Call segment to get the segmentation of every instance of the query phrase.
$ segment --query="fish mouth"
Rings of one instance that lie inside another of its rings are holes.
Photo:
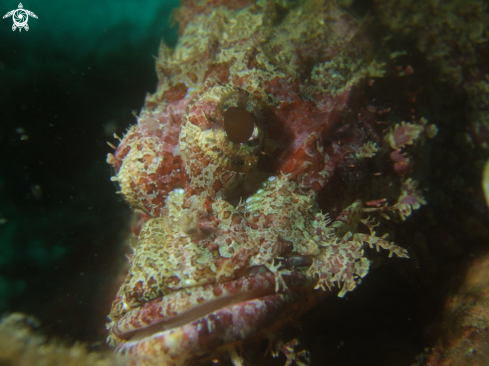
[[[154,347],[147,344],[159,344],[157,348],[169,353],[174,352],[168,344],[180,344],[178,348],[179,352],[185,351],[191,354],[205,353],[224,345],[248,340],[261,331],[280,321],[284,316],[284,312],[291,311],[294,304],[310,296],[314,291],[318,279],[305,275],[301,270],[292,270],[286,275],[280,275],[282,287],[277,293],[275,281],[279,275],[262,268],[256,268],[250,273],[231,281],[180,290],[150,301],[130,311],[116,321],[111,331],[117,338],[123,341],[117,348],[117,352],[137,355],[146,353]],[[175,340],[175,337],[183,337],[185,341],[194,345],[182,346],[182,340]],[[207,346],[202,346],[202,339],[205,335]],[[222,332],[217,330],[223,328]]]

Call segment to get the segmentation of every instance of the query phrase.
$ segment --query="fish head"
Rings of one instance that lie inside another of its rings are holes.
[[[369,37],[359,37],[360,23],[329,1],[282,2],[264,1],[220,1],[212,7],[204,2],[184,2],[179,14],[180,38],[174,51],[162,43],[156,65],[159,81],[156,92],[148,97],[135,125],[130,128],[109,160],[114,167],[121,194],[129,204],[144,213],[130,259],[130,270],[114,301],[110,316],[110,340],[121,352],[170,365],[191,364],[197,359],[208,359],[226,352],[233,354],[231,348],[267,336],[306,311],[328,292],[324,284],[347,283],[349,291],[369,267],[360,245],[349,239],[344,223],[349,220],[353,231],[362,213],[359,203],[332,228],[317,199],[339,182],[357,187],[362,185],[360,175],[352,167],[358,160],[355,155],[365,143],[377,137],[376,133],[361,126],[355,116],[359,87],[372,67],[368,59]]]

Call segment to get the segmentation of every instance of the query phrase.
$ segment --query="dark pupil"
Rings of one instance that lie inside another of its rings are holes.
[[[229,107],[224,114],[224,128],[226,132],[228,138],[231,142],[236,143],[243,143],[249,140],[253,133],[254,127],[254,123],[253,116],[243,107],[237,106],[239,107]]]

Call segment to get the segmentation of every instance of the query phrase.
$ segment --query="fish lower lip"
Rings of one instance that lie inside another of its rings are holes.
[[[119,354],[128,356],[137,361],[141,360],[150,365],[196,365],[218,358],[241,344],[260,340],[269,334],[274,333],[293,319],[303,314],[322,299],[327,292],[311,290],[306,293],[287,291],[268,295],[255,299],[233,304],[177,328],[158,332],[137,341],[130,340],[119,345],[116,350]]]
[[[179,328],[224,309],[232,307],[237,304],[249,302],[280,294],[275,292],[275,275],[271,273],[260,273],[253,275],[239,278],[233,281],[215,284],[211,284],[195,288],[185,289],[151,301],[127,313],[117,321],[112,330],[115,335],[132,343],[136,343],[155,336],[159,333]],[[288,288],[286,292],[298,298],[305,296],[314,288],[317,281],[309,278],[299,271],[292,271],[290,275],[281,276]],[[199,296],[203,300],[199,302]]]

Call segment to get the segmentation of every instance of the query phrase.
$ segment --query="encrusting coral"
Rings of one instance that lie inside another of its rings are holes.
[[[38,322],[32,317],[19,313],[8,314],[3,316],[0,322],[0,364],[3,366],[50,366],[54,365],[73,366],[124,366],[129,365],[128,359],[114,355],[111,351],[99,352],[89,351],[87,345],[83,344],[77,344],[68,346],[55,339],[50,339],[37,333],[36,330],[39,326]]]

